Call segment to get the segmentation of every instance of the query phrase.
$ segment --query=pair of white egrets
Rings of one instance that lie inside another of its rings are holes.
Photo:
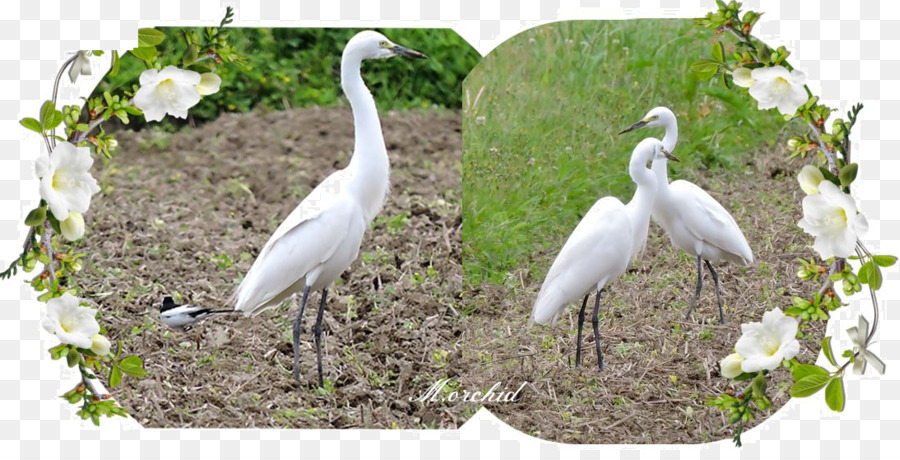
[[[753,255],[744,235],[729,212],[700,187],[683,179],[668,183],[667,159],[678,161],[672,154],[678,137],[676,116],[666,107],[656,107],[642,119],[619,134],[645,127],[665,127],[665,136],[661,141],[650,137],[641,141],[633,151],[628,172],[638,188],[627,206],[614,197],[600,198],[582,219],[565,244],[549,270],[533,307],[532,319],[539,324],[554,323],[567,304],[584,296],[579,313],[575,365],[580,366],[582,362],[582,332],[589,295],[596,288],[592,322],[600,371],[604,368],[599,331],[600,294],[626,270],[630,261],[641,253],[645,245],[651,216],[668,234],[673,245],[697,259],[698,276],[695,293],[685,315],[689,317],[699,298],[702,286],[703,262],[707,266],[715,283],[720,319],[724,325],[724,312],[718,276],[711,263],[726,261],[746,266],[752,263]],[[648,162],[652,162],[651,170],[646,167]]]

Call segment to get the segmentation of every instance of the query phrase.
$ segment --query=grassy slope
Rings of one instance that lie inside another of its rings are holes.
[[[695,80],[689,69],[690,63],[708,54],[712,39],[706,31],[697,30],[689,20],[635,20],[621,21],[556,23],[530,30],[503,44],[474,69],[464,83],[466,115],[464,119],[464,268],[469,282],[500,282],[513,271],[528,263],[529,256],[539,251],[555,250],[591,204],[601,196],[614,195],[627,200],[634,188],[625,170],[632,147],[643,137],[663,135],[659,129],[621,136],[615,134],[639,119],[651,108],[660,104],[672,108],[679,117],[680,137],[677,152],[683,163],[669,167],[672,180],[682,177],[683,168],[741,168],[738,158],[774,142],[776,134],[782,123],[776,113],[758,111],[750,96]],[[532,274],[542,273],[547,267],[530,267]],[[474,101],[482,87],[483,95]]]

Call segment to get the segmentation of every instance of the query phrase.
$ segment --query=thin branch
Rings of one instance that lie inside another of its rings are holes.
[[[829,151],[826,146],[824,142],[819,138],[820,129],[810,122],[809,126],[814,139],[818,144],[820,149],[825,156],[830,170],[835,174],[841,174],[837,167],[833,152]]]
[[[49,262],[45,268],[48,272],[52,291],[52,285],[56,278],[55,269],[55,262],[54,253],[52,247],[52,238],[53,230],[48,219],[44,223],[44,228],[42,242],[43,240],[43,246],[45,247]]]

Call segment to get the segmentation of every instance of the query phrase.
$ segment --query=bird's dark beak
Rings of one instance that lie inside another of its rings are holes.
[[[642,120],[641,120],[620,132],[619,135],[624,134],[643,127],[649,122]]]
[[[426,55],[420,52],[395,44],[390,49],[397,55],[418,59],[427,59]]]
[[[661,147],[660,149],[661,151],[667,159],[672,161],[679,162],[681,161],[675,156],[666,150],[665,148]]]

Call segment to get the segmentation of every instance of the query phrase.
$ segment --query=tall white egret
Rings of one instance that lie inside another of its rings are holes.
[[[600,295],[607,286],[624,273],[630,261],[641,252],[646,242],[651,212],[656,194],[657,181],[647,164],[650,160],[656,162],[667,158],[677,161],[664,147],[658,139],[648,138],[640,142],[633,151],[629,166],[629,174],[638,187],[627,206],[615,197],[604,197],[597,201],[579,223],[565,244],[549,270],[533,307],[532,318],[538,324],[555,323],[558,316],[567,304],[584,296],[578,319],[578,328],[575,366],[580,366],[582,362],[582,333],[586,306],[591,290],[597,289],[592,318],[599,369],[604,370],[599,334],[599,319]]]
[[[704,261],[714,280],[720,316],[720,324],[724,324],[724,311],[718,274],[711,263],[726,261],[746,266],[752,263],[753,255],[745,237],[731,214],[718,202],[700,187],[688,181],[678,180],[668,183],[667,162],[661,161],[653,164],[652,168],[658,180],[659,186],[652,214],[653,219],[667,232],[673,245],[697,259],[698,276],[695,294],[684,317],[688,318],[698,301],[702,286],[702,266]],[[622,134],[644,127],[665,127],[665,134],[662,141],[667,150],[674,151],[678,135],[677,121],[673,112],[665,107],[655,107],[641,120],[621,132]]]
[[[244,312],[246,316],[255,315],[278,304],[293,294],[303,292],[301,304],[293,325],[293,378],[299,382],[299,340],[301,320],[310,291],[322,291],[314,332],[317,357],[318,383],[323,386],[321,335],[328,288],[357,257],[365,230],[382,208],[389,189],[389,160],[375,103],[360,74],[362,60],[388,58],[399,55],[414,58],[426,58],[423,54],[393,43],[382,34],[372,31],[363,31],[352,37],[343,50],[341,65],[341,86],[350,103],[354,119],[355,139],[354,152],[348,166],[331,174],[311,192],[289,215],[269,239],[232,297],[234,309]]]

